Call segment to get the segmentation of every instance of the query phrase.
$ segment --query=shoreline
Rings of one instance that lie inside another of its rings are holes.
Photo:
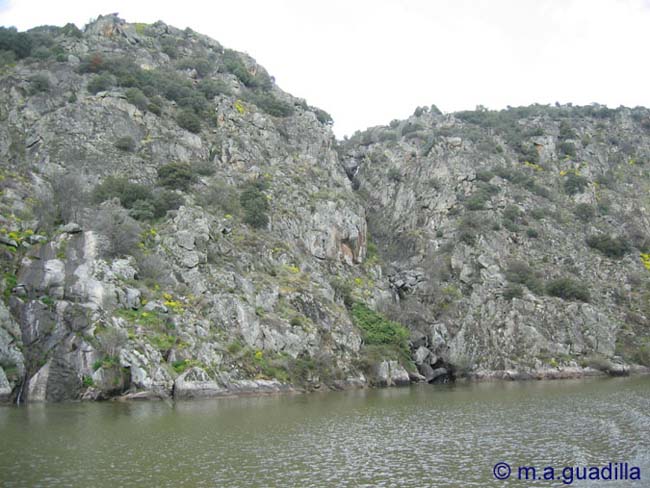
[[[12,402],[0,402],[0,406],[19,406],[30,404],[98,402],[113,402],[124,403],[148,401],[162,401],[166,402],[187,401],[287,395],[301,395],[342,391],[396,388],[428,384],[424,381],[416,381],[406,384],[388,386],[374,385],[357,380],[339,381],[330,387],[321,383],[318,387],[308,388],[282,383],[276,380],[244,380],[244,385],[230,385],[231,387],[216,386],[211,382],[202,382],[179,394],[174,387],[171,394],[149,390],[128,393],[104,399],[90,398],[85,395],[78,399],[64,402],[27,402],[17,405]],[[449,383],[463,384],[501,382],[555,381],[561,380],[639,376],[650,375],[650,367],[635,365],[620,365],[620,367],[606,371],[588,367],[562,367],[528,371],[508,370],[486,370],[474,372],[466,376],[459,377]]]

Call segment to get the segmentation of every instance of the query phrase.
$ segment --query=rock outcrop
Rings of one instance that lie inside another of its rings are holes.
[[[99,17],[81,32],[71,27],[34,29],[33,55],[4,68],[0,76],[0,259],[4,275],[0,313],[0,401],[59,401],[76,399],[200,397],[358,386],[447,382],[459,377],[554,377],[599,371],[626,375],[630,365],[650,363],[647,287],[650,264],[650,221],[647,214],[650,112],[645,109],[536,106],[499,112],[479,111],[442,115],[435,109],[418,109],[411,118],[368,130],[340,143],[332,136],[330,115],[282,91],[255,60],[188,29],[182,31],[162,23],[133,25],[111,15]],[[377,311],[369,320],[355,304]]]

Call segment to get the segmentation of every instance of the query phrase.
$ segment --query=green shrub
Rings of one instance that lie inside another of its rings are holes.
[[[259,88],[265,90],[272,88],[272,81],[262,69],[254,75],[246,67],[238,53],[229,49],[225,49],[222,60],[224,65],[225,70],[233,74],[246,86],[250,88]]]
[[[240,204],[244,212],[244,222],[256,228],[263,228],[267,226],[269,222],[268,214],[269,206],[267,196],[262,192],[265,187],[263,180],[258,179],[248,183],[244,187],[240,197]]]
[[[482,221],[477,217],[471,214],[464,217],[461,221],[458,228],[459,232],[459,241],[471,246],[475,244],[476,239],[482,226]]]
[[[496,186],[485,182],[479,181],[477,191],[475,191],[465,203],[466,208],[469,210],[480,210],[484,209],[484,205],[490,200],[493,195],[499,192],[499,188]]]
[[[215,174],[216,168],[214,164],[210,161],[204,161],[194,162],[191,165],[191,169],[193,173],[203,176],[211,176]]]
[[[3,295],[6,301],[8,301],[11,295],[12,290],[17,286],[17,278],[15,274],[9,273],[4,273],[4,288]]]
[[[50,84],[49,79],[46,75],[38,74],[33,76],[29,78],[30,84],[30,88],[29,90],[31,94],[35,94],[39,93],[48,92],[50,89]]]
[[[356,326],[360,328],[362,332],[365,344],[372,345],[391,345],[403,351],[408,355],[408,348],[409,332],[405,327],[398,323],[387,319],[382,315],[370,309],[362,303],[354,303],[351,310],[352,318]]]
[[[526,162],[535,163],[539,162],[539,154],[534,144],[528,144],[521,142],[514,145],[514,149],[519,153],[519,157],[520,161]]]
[[[125,95],[128,102],[136,107],[142,111],[146,110],[149,104],[149,100],[139,88],[130,88],[125,91]]]
[[[201,122],[199,118],[193,110],[188,109],[184,109],[179,112],[176,117],[176,121],[180,127],[190,132],[195,133],[199,133],[201,129]]]
[[[294,109],[292,105],[276,98],[271,92],[261,92],[253,94],[247,96],[246,99],[252,102],[265,112],[276,117],[288,117],[294,113]]]
[[[324,110],[315,107],[311,107],[311,109],[314,113],[315,114],[318,121],[322,124],[327,125],[331,125],[333,124],[333,120],[330,114]]]
[[[137,222],[130,217],[125,209],[110,205],[106,205],[98,212],[96,217],[93,222],[93,228],[100,234],[104,236],[106,241],[102,251],[109,257],[117,257],[134,253],[140,240],[141,233],[141,229]]]
[[[571,157],[575,157],[576,155],[576,148],[574,144],[570,142],[566,141],[560,143],[558,147],[560,154],[566,156]]]
[[[229,95],[231,94],[231,90],[226,83],[220,80],[204,79],[198,85],[198,89],[207,99],[211,99],[220,94]]]
[[[39,46],[39,47],[32,49],[31,56],[32,57],[36,59],[43,60],[48,59],[52,54],[52,53],[47,47],[43,46]]]
[[[587,237],[586,242],[591,249],[595,249],[610,258],[619,259],[631,251],[631,247],[627,241],[622,238],[614,238],[606,234],[594,234]]]
[[[522,261],[518,261],[514,260],[509,262],[506,272],[506,277],[511,283],[524,285],[532,292],[538,294],[543,291],[543,286],[539,276],[529,265]]]
[[[595,209],[591,205],[584,203],[579,203],[574,209],[574,214],[581,220],[585,222],[590,222],[595,216]]]
[[[115,198],[118,198],[122,206],[130,209],[137,200],[143,201],[152,200],[152,191],[147,187],[137,183],[131,183],[128,179],[121,177],[110,176],[105,179],[93,189],[92,196],[94,202],[98,203]]]
[[[115,83],[114,78],[111,74],[103,73],[102,74],[96,75],[88,82],[87,87],[88,92],[92,94],[96,94],[99,92],[108,90],[112,88]]]
[[[559,138],[562,140],[570,139],[574,139],[578,136],[575,131],[571,126],[569,122],[565,121],[561,121],[559,129]]]
[[[190,165],[186,163],[169,163],[162,166],[158,169],[158,183],[166,188],[187,191],[190,185],[194,182],[195,178]]]
[[[352,284],[348,281],[344,279],[336,277],[331,281],[331,285],[335,295],[335,299],[342,300],[344,304],[347,309],[351,309],[354,303],[354,299],[352,294],[353,288]]]
[[[78,38],[78,39],[83,37],[83,33],[82,32],[75,24],[71,23],[68,23],[61,28],[61,33],[64,35],[68,37]]]
[[[154,218],[156,214],[156,209],[153,202],[146,200],[138,200],[134,202],[129,211],[129,215],[136,220],[144,221],[145,220],[149,220]]]
[[[529,227],[526,231],[526,235],[530,238],[537,238],[539,237],[539,233],[536,229],[530,228]]]
[[[214,65],[209,59],[200,57],[193,57],[191,58],[183,58],[177,62],[176,67],[179,69],[194,69],[199,76],[203,78],[211,73],[214,69]]]
[[[588,185],[588,180],[584,177],[575,174],[572,172],[567,174],[564,183],[564,189],[567,194],[572,195],[583,192]]]
[[[240,197],[235,188],[220,181],[211,184],[200,193],[197,197],[197,203],[204,208],[219,208],[226,214],[233,216],[239,215],[241,210],[240,201]]]
[[[490,170],[480,170],[476,172],[476,179],[487,183],[488,182],[495,176],[494,172]]]
[[[514,298],[523,298],[523,289],[521,285],[517,284],[509,284],[504,288],[503,295],[502,293],[503,298],[510,301]]]
[[[9,66],[13,66],[15,65],[16,57],[14,52],[12,51],[1,51],[0,49],[0,68],[2,67]]]
[[[16,58],[19,59],[25,58],[29,56],[32,49],[32,40],[28,34],[17,31],[15,27],[0,27],[0,51],[10,51],[14,53]]]
[[[197,117],[208,113],[209,106],[209,102],[202,93],[194,90],[193,90],[178,98],[177,102],[178,106],[187,109],[191,109]]]
[[[505,221],[509,221],[516,224],[519,223],[523,213],[518,206],[514,205],[507,205],[503,211],[503,218]]]
[[[579,282],[570,278],[560,278],[549,281],[546,285],[546,293],[551,296],[559,297],[565,300],[576,300],[585,302],[589,302],[590,298],[590,294],[586,286],[583,282]]]
[[[133,138],[129,136],[124,136],[118,138],[115,143],[115,147],[119,149],[127,152],[131,152],[135,150],[136,144]]]

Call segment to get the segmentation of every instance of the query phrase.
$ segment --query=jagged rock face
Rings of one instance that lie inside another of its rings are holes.
[[[620,354],[627,363],[646,360],[647,323],[643,292],[650,264],[646,199],[650,117],[645,109],[606,111],[567,108],[446,115],[421,110],[410,119],[361,133],[341,144],[334,139],[325,113],[280,90],[255,60],[190,30],[181,31],[164,24],[130,24],[112,15],[100,17],[82,32],[52,28],[40,54],[5,67],[0,76],[0,187],[0,259],[6,304],[0,304],[0,400],[55,401],[75,399],[195,397],[311,388],[446,381],[461,373],[498,371],[548,370],[559,365],[579,370],[576,363],[597,353],[601,362]],[[371,343],[369,331],[355,326],[352,302],[362,302],[410,328],[414,368],[388,344]],[[630,245],[601,239],[589,248],[585,238],[597,233],[625,236]],[[549,282],[566,275],[588,288],[590,298],[572,284]]]
[[[399,311],[417,329],[431,337],[430,324],[444,323],[444,339],[451,363],[496,370],[541,365],[551,358],[578,358],[597,353],[607,357],[626,354],[648,342],[647,301],[648,267],[644,263],[650,231],[647,194],[650,157],[649,111],[645,109],[608,109],[601,107],[534,107],[498,112],[479,111],[447,115],[421,109],[410,119],[358,133],[344,144],[344,165],[367,202],[370,237],[388,262],[389,280],[402,299]],[[550,286],[553,279],[567,277],[590,298],[563,297]],[[614,237],[614,251],[587,242],[593,235]]]
[[[335,140],[321,112],[279,90],[265,71],[248,56],[223,49],[215,40],[158,23],[144,27],[107,15],[90,24],[80,36],[58,33],[52,42],[64,55],[37,62],[22,61],[2,75],[0,151],[8,184],[3,199],[4,246],[16,249],[18,257],[7,256],[7,272],[15,277],[8,290],[12,314],[3,325],[0,344],[3,363],[11,367],[10,379],[0,376],[0,395],[17,397],[20,384],[22,401],[57,401],[81,397],[95,400],[137,390],[163,396],[171,395],[178,377],[188,367],[198,368],[214,382],[230,378],[224,390],[265,391],[267,380],[292,382],[290,367],[309,369],[310,382],[331,381],[357,383],[362,376],[354,365],[362,340],[332,282],[365,275],[366,233],[365,210],[339,162]],[[166,215],[139,217],[137,224],[124,213],[125,191],[117,192],[100,204],[92,188],[112,177],[125,178],[151,198],[151,189],[177,202]],[[161,183],[160,168],[171,163],[191,168],[191,184],[180,187]],[[260,182],[251,211],[240,198],[249,183]],[[45,91],[32,90],[35,76],[46,76]],[[258,211],[269,220],[251,224],[248,213]],[[75,176],[61,191],[56,182]],[[197,122],[195,126],[179,121],[184,115]],[[58,204],[59,216],[48,215]],[[12,218],[20,210],[27,218]],[[315,357],[320,369],[311,369]]]

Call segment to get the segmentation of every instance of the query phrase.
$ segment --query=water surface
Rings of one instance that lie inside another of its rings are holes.
[[[624,461],[641,467],[642,482],[576,482],[571,486],[650,486],[650,377],[440,386],[423,385],[399,389],[368,390],[289,396],[236,398],[174,403],[77,403],[0,408],[0,487],[119,487],[177,486],[216,487],[407,487],[564,486],[557,482],[494,481],[492,469],[496,462],[536,466],[595,465]]]

